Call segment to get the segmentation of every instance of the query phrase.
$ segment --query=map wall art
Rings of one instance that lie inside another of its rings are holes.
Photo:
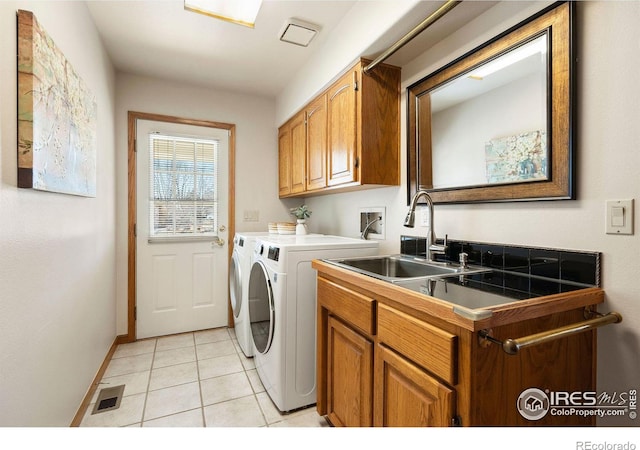
[[[38,22],[32,12],[19,10],[17,15],[18,45],[18,187],[90,197],[96,197],[96,138],[97,106],[95,98],[59,49]]]
[[[508,183],[545,180],[549,177],[547,167],[548,161],[546,132],[541,130],[529,132],[493,139],[485,144],[486,172],[487,183]]]

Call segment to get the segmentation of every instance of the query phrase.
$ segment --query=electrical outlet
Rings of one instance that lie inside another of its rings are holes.
[[[243,215],[243,222],[258,222],[259,220],[259,211],[257,210],[244,210]]]
[[[429,219],[428,208],[424,207],[419,209],[420,217],[420,225],[423,226],[429,226]]]

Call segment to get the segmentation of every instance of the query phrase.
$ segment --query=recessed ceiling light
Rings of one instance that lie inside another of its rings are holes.
[[[286,42],[305,47],[308,46],[317,33],[320,27],[313,24],[295,19],[289,19],[281,30],[280,33],[280,41]]]
[[[249,27],[254,28],[256,18],[263,0],[184,0],[184,9],[187,10]]]

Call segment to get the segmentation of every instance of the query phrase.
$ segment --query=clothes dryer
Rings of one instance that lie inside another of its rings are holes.
[[[238,343],[244,354],[248,357],[253,357],[253,347],[249,319],[249,305],[248,294],[249,272],[251,268],[256,239],[262,236],[267,236],[268,232],[238,232],[234,235],[232,256],[229,271],[229,281],[230,299],[232,308],[234,324],[234,328]]]
[[[311,266],[311,260],[376,255],[378,251],[378,242],[327,235],[279,236],[258,238],[255,245],[254,260],[249,276],[250,324],[256,369],[266,391],[278,409],[284,412],[315,404],[316,397],[316,272]]]

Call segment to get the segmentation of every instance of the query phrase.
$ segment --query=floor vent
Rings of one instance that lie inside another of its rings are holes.
[[[105,388],[100,391],[92,412],[92,415],[95,414],[113,410],[119,408],[124,391],[125,385],[121,385],[112,387]]]

